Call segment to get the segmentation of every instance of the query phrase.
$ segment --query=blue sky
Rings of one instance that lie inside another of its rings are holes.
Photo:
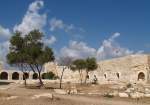
[[[12,35],[15,30],[18,30],[26,33],[31,29],[38,28],[46,35],[44,39],[45,44],[53,48],[57,56],[72,56],[78,58],[84,58],[90,56],[94,56],[98,58],[98,60],[138,53],[149,53],[150,49],[150,5],[149,7],[150,1],[148,0],[0,0],[0,14],[1,12],[0,21],[0,51],[1,49],[0,56],[3,61],[3,53],[8,52],[8,47],[9,45],[8,41]]]

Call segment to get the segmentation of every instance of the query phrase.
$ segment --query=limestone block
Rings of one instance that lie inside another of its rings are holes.
[[[150,89],[149,88],[145,88],[145,92],[146,94],[150,94]]]
[[[133,98],[140,98],[144,97],[144,93],[136,92],[134,93],[130,93],[130,97]]]
[[[37,99],[41,97],[45,97],[48,98],[53,99],[53,94],[49,93],[44,93],[42,94],[34,95],[34,96],[30,98],[32,99]]]
[[[150,98],[150,94],[144,94],[144,97],[146,97]]]
[[[6,100],[10,100],[18,98],[18,96],[9,96],[11,97],[7,97]]]
[[[78,94],[77,89],[74,88],[73,90],[72,88],[70,94],[77,94],[77,92]]]
[[[119,97],[121,97],[125,98],[129,97],[127,93],[119,93]]]
[[[118,96],[119,94],[119,92],[117,91],[115,91],[111,94],[114,96]]]
[[[65,90],[61,89],[54,89],[55,93],[62,94],[67,94],[67,92]]]
[[[126,88],[128,89],[124,92],[129,93],[134,92],[136,90],[133,88]]]

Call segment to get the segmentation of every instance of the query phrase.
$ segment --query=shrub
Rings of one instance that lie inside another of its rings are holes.
[[[130,84],[129,82],[126,86],[127,88],[131,88],[132,86],[131,82]]]
[[[57,78],[57,77],[53,72],[49,72],[45,74],[45,79],[49,79],[53,80]]]

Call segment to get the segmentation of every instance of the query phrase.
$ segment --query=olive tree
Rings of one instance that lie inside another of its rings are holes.
[[[20,32],[18,32],[13,36],[12,37],[10,41],[11,45],[10,47],[10,51],[7,57],[9,64],[25,64],[27,68],[33,71],[34,72],[38,72],[38,77],[40,82],[40,86],[44,85],[43,84],[41,77],[41,73],[43,69],[43,65],[48,62],[54,61],[55,59],[54,54],[52,50],[52,49],[47,46],[45,46],[43,41],[42,38],[44,37],[43,33],[42,33],[38,30],[33,30],[23,37]]]
[[[85,84],[87,79],[87,78],[90,71],[92,71],[96,70],[98,66],[95,58],[93,57],[91,58],[87,58],[86,61],[86,75],[87,75],[85,80]]]
[[[80,83],[82,84],[83,80],[83,75],[82,71],[86,69],[86,61],[83,59],[75,59],[77,60],[73,61],[71,68],[73,71],[78,71],[80,79]]]

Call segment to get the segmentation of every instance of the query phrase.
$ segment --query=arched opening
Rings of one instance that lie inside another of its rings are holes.
[[[107,77],[105,73],[104,76],[105,80]]]
[[[145,80],[145,74],[142,72],[141,71],[138,75],[138,80]]]
[[[42,75],[42,79],[46,79],[46,73],[43,73]]]
[[[6,72],[1,72],[0,77],[1,80],[8,80],[8,73]]]
[[[19,73],[18,72],[14,72],[12,75],[12,80],[19,80]]]
[[[23,80],[30,78],[29,77],[29,73],[24,73],[23,76]]]
[[[116,73],[117,78],[119,79],[120,77],[119,73]]]
[[[36,73],[33,74],[33,79],[38,79],[38,74]]]

